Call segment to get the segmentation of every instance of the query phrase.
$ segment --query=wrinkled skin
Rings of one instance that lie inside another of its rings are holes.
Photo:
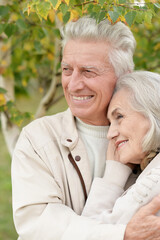
[[[156,197],[150,202],[150,203],[145,206],[142,207],[133,217],[128,224],[126,230],[124,238],[124,240],[160,240],[160,217],[159,217],[155,215],[160,209],[160,195]]]

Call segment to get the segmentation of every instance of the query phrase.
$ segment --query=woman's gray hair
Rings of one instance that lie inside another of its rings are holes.
[[[151,126],[149,130],[145,136],[142,143],[143,151],[148,152],[152,151],[150,150],[157,151],[160,147],[160,74],[155,73],[146,71],[135,71],[133,72],[125,75],[118,79],[115,89],[115,92],[123,88],[128,89],[131,93],[129,101],[130,100],[131,100],[131,104],[134,110],[141,113],[146,117],[149,119]]]
[[[75,22],[69,22],[61,32],[63,38],[62,43],[63,48],[69,40],[73,40],[96,41],[103,41],[107,43],[110,47],[109,52],[106,52],[106,56],[108,56],[109,60],[113,67],[115,72],[116,76],[119,77],[123,74],[133,71],[134,67],[133,56],[136,46],[136,42],[134,37],[130,29],[126,25],[121,22],[117,22],[117,23],[113,25],[106,19],[101,21],[102,22],[97,23],[95,19],[86,16],[81,18]]]

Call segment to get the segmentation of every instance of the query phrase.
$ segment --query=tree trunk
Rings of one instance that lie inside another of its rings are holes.
[[[1,120],[2,132],[4,136],[5,141],[9,151],[10,155],[12,155],[14,148],[20,132],[19,127],[14,124],[11,123],[8,118],[6,114],[2,113],[1,112],[0,118]],[[6,96],[5,94],[6,100],[14,100],[14,80],[10,78],[10,79],[5,78],[2,76],[0,76],[0,87],[5,88],[7,91]],[[11,58],[10,53],[10,49],[4,52],[2,51],[1,50],[3,46],[3,41],[6,37],[5,34],[2,34],[0,40],[0,58],[5,64],[4,68],[8,68],[6,67],[10,65],[10,60]],[[0,5],[6,5],[7,3],[7,1],[1,0],[0,1]]]

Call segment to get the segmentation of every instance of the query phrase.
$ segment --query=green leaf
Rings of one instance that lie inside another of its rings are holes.
[[[17,26],[21,29],[26,30],[27,28],[27,26],[24,20],[20,19],[18,19],[16,23]]]
[[[11,109],[14,105],[13,101],[7,101],[7,105],[6,103],[8,109]]]
[[[60,30],[58,28],[54,28],[56,29],[53,29],[53,31],[56,37],[60,37],[61,35],[60,34]]]
[[[26,118],[30,119],[32,116],[32,114],[28,112],[24,112],[24,114],[23,114],[25,118]]]
[[[97,19],[97,12],[93,12],[93,10],[90,14],[90,17],[96,19]]]
[[[61,64],[62,63],[58,62],[56,68],[56,72],[58,72],[61,68]]]
[[[102,21],[105,17],[106,13],[103,11],[101,11],[98,16],[98,20],[97,18],[98,22]]]
[[[70,12],[67,12],[63,17],[63,22],[66,24],[70,18]]]
[[[154,3],[154,7],[155,6],[158,8],[160,8],[160,4],[158,3]]]
[[[54,7],[55,7],[58,1],[59,0],[49,0],[53,6]]]
[[[97,12],[97,14],[101,11],[101,7],[97,5],[95,5],[93,9],[93,11]]]
[[[6,24],[0,24],[0,34],[2,34],[6,26]]]
[[[41,39],[45,37],[47,34],[47,30],[42,28],[38,28],[40,29],[37,29],[37,33],[39,38]]]
[[[14,34],[16,32],[17,28],[14,24],[8,24],[5,29],[4,31],[8,37],[8,38]]]
[[[0,93],[6,93],[8,91],[5,89],[0,87]]]
[[[87,9],[88,14],[91,14],[93,10],[94,5],[92,4],[90,4]]]
[[[32,0],[34,4],[35,4],[39,3],[39,0]]]
[[[150,12],[145,12],[145,16],[144,19],[146,23],[151,24],[152,17],[152,13]]]
[[[135,20],[137,23],[142,23],[144,19],[144,15],[145,17],[144,12],[138,11],[137,12]]]
[[[124,8],[120,6],[115,6],[114,7],[113,6],[114,12],[118,12],[120,16],[124,10]]]
[[[100,5],[103,6],[105,2],[105,0],[99,0]]]
[[[8,6],[0,6],[0,16],[4,17],[5,16],[9,13],[10,10]]]
[[[126,2],[126,0],[119,0],[119,4],[125,4]]]
[[[119,17],[119,13],[117,12],[110,11],[108,12],[114,24],[114,21],[115,23],[118,18]]]
[[[125,15],[126,22],[128,23],[129,27],[130,26],[132,25],[134,21],[136,16],[136,12],[135,11],[131,11],[129,12]]]
[[[36,7],[38,15],[40,15],[42,18],[47,19],[48,13],[51,8],[51,6],[49,2],[41,2],[37,4]]]
[[[34,41],[34,46],[37,52],[41,52],[42,49],[41,44],[39,41]]]
[[[68,9],[68,8],[67,4],[63,4],[65,3],[61,4],[60,8],[63,15],[65,15],[67,13]]]

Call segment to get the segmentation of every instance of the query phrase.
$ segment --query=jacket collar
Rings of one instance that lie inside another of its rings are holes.
[[[62,129],[61,144],[67,147],[71,150],[73,150],[77,143],[79,138],[77,129],[76,125],[75,118],[72,114],[71,110],[68,108],[65,112],[63,116],[62,123]]]

